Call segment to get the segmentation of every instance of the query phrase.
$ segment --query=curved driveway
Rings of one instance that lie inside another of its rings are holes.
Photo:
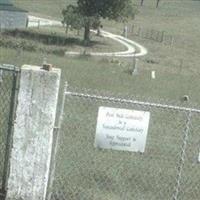
[[[126,51],[114,52],[92,52],[88,54],[94,56],[115,57],[138,57],[146,55],[148,53],[147,49],[138,43],[136,42],[119,35],[116,35],[106,31],[101,30],[101,36],[109,38],[118,42],[126,47],[127,49]],[[29,16],[29,22],[28,26],[30,27],[45,26],[62,26],[62,24],[60,21],[47,19],[33,16]],[[69,55],[80,55],[83,53],[79,52],[68,52],[68,51],[64,54]],[[96,31],[90,30],[94,32]]]

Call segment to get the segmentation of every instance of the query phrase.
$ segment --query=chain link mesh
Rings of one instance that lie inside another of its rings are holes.
[[[196,114],[192,114],[191,119],[189,132],[187,142],[187,147],[185,151],[184,158],[184,162],[181,179],[180,184],[180,191],[177,199],[185,200],[190,199],[198,200],[200,197],[200,189],[199,191],[200,185],[200,175],[199,177],[200,169],[200,156],[199,158],[200,152],[200,138],[199,134],[200,130],[200,115]]]
[[[199,199],[200,195],[199,189],[199,165],[198,161],[199,149],[199,137],[198,133],[199,127],[199,114],[189,115],[189,109],[180,109],[176,107],[164,105],[136,103],[126,100],[119,101],[119,98],[88,95],[86,90],[82,93],[66,93],[65,105],[63,119],[57,143],[55,171],[53,184],[49,191],[51,192],[51,200],[113,200],[162,200],[177,199],[192,200]],[[94,144],[98,110],[100,106],[147,111],[151,112],[151,116],[145,153],[133,153],[122,151],[104,150],[95,148]]]
[[[12,126],[11,121],[12,109],[14,101],[13,90],[14,87],[16,83],[15,80],[15,70],[8,67],[8,68],[0,65],[0,128],[0,178],[0,199],[3,194],[1,194],[5,189],[5,177],[7,172],[4,170],[7,170],[6,167],[8,163],[7,153],[8,153],[9,146],[8,141],[10,133],[10,131]]]

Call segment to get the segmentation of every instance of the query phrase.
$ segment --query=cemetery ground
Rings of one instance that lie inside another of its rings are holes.
[[[81,86],[93,89],[111,91],[114,93],[122,93],[136,95],[156,99],[168,99],[171,101],[180,102],[182,95],[188,95],[190,98],[190,104],[194,104],[199,103],[199,97],[198,93],[199,85],[199,70],[200,60],[198,54],[200,47],[198,37],[200,26],[198,22],[200,13],[199,12],[199,1],[167,1],[161,2],[159,8],[155,10],[155,2],[152,0],[145,2],[144,6],[139,8],[139,13],[134,21],[127,23],[139,25],[146,28],[152,28],[156,30],[163,31],[174,36],[183,42],[178,45],[175,44],[172,46],[128,34],[128,37],[140,43],[148,49],[148,55],[141,58],[139,62],[139,72],[138,76],[131,77],[131,71],[133,68],[131,58],[122,59],[116,58],[119,62],[112,63],[106,58],[73,58],[69,57],[65,58],[60,57],[56,59],[51,59],[52,56],[47,56],[49,61],[59,67],[63,67],[66,72],[67,79],[70,85]],[[42,4],[38,2],[18,0],[15,4],[34,13],[38,13],[44,16],[50,16],[56,19],[60,19],[61,15],[60,11],[67,2],[63,0],[55,1],[44,0]],[[123,29],[123,24],[107,21],[103,21],[104,29],[117,34],[121,34]],[[39,56],[34,56],[34,54],[30,54],[28,63],[35,63],[42,62],[44,54],[40,53],[34,53]],[[94,46],[95,50],[101,51],[111,49],[120,50],[121,45],[116,47],[113,41],[109,41],[115,46],[106,45],[102,48]],[[151,81],[151,70],[156,71],[156,79]],[[67,64],[70,62],[77,63],[73,67]],[[29,52],[23,52],[21,57],[23,60],[23,54]],[[74,1],[67,1],[70,3],[76,2]],[[35,61],[35,57],[40,59]],[[84,62],[86,66],[82,67]],[[59,29],[54,31],[60,32]],[[135,1],[139,4],[140,1]],[[57,62],[52,62],[52,60]]]
[[[110,96],[121,96],[134,99],[162,103],[172,103],[176,105],[199,107],[200,99],[199,91],[200,79],[199,67],[200,61],[198,54],[200,49],[199,41],[197,35],[200,31],[199,10],[200,5],[198,1],[166,1],[160,3],[160,8],[155,10],[153,0],[147,0],[133,23],[139,24],[143,27],[147,27],[165,31],[183,40],[183,45],[167,45],[135,36],[127,36],[148,48],[148,55],[140,59],[138,75],[132,76],[131,73],[133,68],[132,64],[133,58],[108,58],[85,56],[72,57],[39,51],[30,52],[19,49],[0,47],[0,63],[7,63],[19,66],[26,64],[41,65],[45,56],[48,62],[62,69],[62,87],[67,80],[69,85],[81,92],[85,88],[100,95],[104,94]],[[67,98],[65,107],[64,124],[60,133],[62,137],[58,154],[56,175],[58,181],[54,185],[53,191],[67,191],[67,196],[77,200],[81,196],[87,199],[101,199],[118,200],[120,196],[129,199],[133,196],[137,199],[158,199],[162,193],[168,200],[174,187],[177,172],[176,169],[183,139],[182,133],[185,127],[185,113],[181,113],[156,110],[152,110],[152,121],[150,125],[146,154],[142,155],[112,151],[100,151],[93,148],[97,111],[102,102]],[[16,3],[33,12],[38,13],[42,16],[52,16],[52,18],[60,18],[59,11],[65,1],[59,0],[60,4],[45,0],[41,7],[41,1],[18,0]],[[189,141],[190,147],[189,160],[193,163],[196,170],[199,166],[192,159],[193,147],[199,139],[195,133],[199,131],[199,126],[196,119],[192,133],[194,137]],[[124,48],[113,42],[102,39],[106,45],[95,45],[91,48],[101,51],[107,50],[111,51]],[[124,25],[117,23],[104,21],[104,29],[120,35]],[[148,108],[104,102],[104,106],[119,107],[143,110]],[[184,177],[189,182],[192,177],[194,182],[198,183],[199,179],[188,166]],[[39,32],[49,33],[53,30],[62,35],[60,28],[40,28]],[[183,198],[189,200],[198,199],[189,193]],[[183,95],[189,95],[189,103],[181,101]],[[151,70],[156,71],[156,79],[151,80]],[[76,45],[73,49],[85,49]],[[71,184],[70,190],[64,187]],[[40,44],[44,49],[47,45]],[[141,180],[141,176],[146,178]],[[65,180],[65,184],[60,183]],[[62,175],[62,181],[59,179]]]

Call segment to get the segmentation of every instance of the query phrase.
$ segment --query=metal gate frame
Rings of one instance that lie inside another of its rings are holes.
[[[5,199],[7,190],[7,181],[9,173],[9,160],[12,146],[12,142],[13,128],[15,117],[15,113],[17,102],[17,98],[19,86],[20,68],[13,65],[3,64],[4,65],[0,65],[0,70],[5,71],[12,73],[12,87],[10,103],[10,108],[8,124],[8,129],[6,134],[6,138],[5,145],[6,143],[5,156],[4,154],[5,160],[3,166],[3,170],[2,185],[0,188],[0,200]]]

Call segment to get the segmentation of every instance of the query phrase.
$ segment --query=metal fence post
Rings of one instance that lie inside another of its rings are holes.
[[[187,115],[186,126],[183,133],[184,134],[183,138],[183,142],[181,150],[181,155],[179,163],[177,176],[176,181],[175,189],[172,200],[178,200],[178,196],[180,192],[181,185],[181,181],[183,169],[185,161],[186,152],[187,144],[189,136],[191,120],[192,113],[190,110]]]
[[[54,178],[56,165],[56,158],[59,140],[59,134],[63,120],[64,111],[65,105],[66,94],[67,92],[68,84],[66,81],[64,88],[62,97],[61,108],[60,113],[58,119],[58,123],[56,127],[54,129],[54,137],[52,153],[52,157],[50,166],[49,181],[48,185],[47,194],[46,200],[50,200],[52,194],[51,189],[53,185]]]

